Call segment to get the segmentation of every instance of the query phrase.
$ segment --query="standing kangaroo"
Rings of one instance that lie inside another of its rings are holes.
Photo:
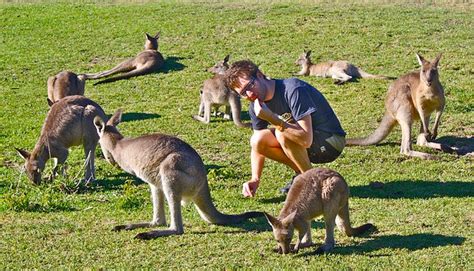
[[[362,234],[371,229],[376,230],[375,226],[369,223],[356,228],[352,228],[349,216],[349,207],[348,203],[349,193],[348,185],[342,176],[336,172],[328,169],[320,168],[313,168],[296,177],[289,191],[283,207],[277,218],[265,213],[268,221],[272,227],[274,236],[278,243],[277,252],[286,254],[291,252],[290,244],[292,239],[295,227],[298,232],[298,240],[292,252],[297,252],[300,248],[307,247],[312,245],[311,232],[311,220],[323,214],[325,223],[325,243],[317,249],[316,253],[326,253],[333,249],[335,245],[334,234],[334,228],[336,223],[340,230],[348,236],[356,236]]]
[[[224,118],[230,118],[230,111],[232,111],[232,118],[235,124],[240,127],[250,127],[251,123],[242,123],[240,116],[241,112],[241,105],[240,96],[234,91],[228,88],[225,83],[224,76],[225,72],[229,67],[228,63],[229,59],[229,55],[227,55],[224,60],[217,63],[212,67],[207,70],[215,74],[213,78],[205,80],[200,95],[200,104],[198,114],[193,116],[193,118],[207,124],[210,123],[211,107],[214,107],[215,113],[221,105],[225,105],[225,113]]]
[[[348,81],[357,78],[368,78],[389,79],[388,77],[380,75],[373,75],[365,72],[361,69],[354,65],[346,61],[330,61],[313,64],[310,59],[311,51],[312,50],[305,52],[296,60],[295,64],[302,67],[301,71],[296,74],[299,75],[306,75],[324,77],[330,77],[335,79],[335,84],[343,84]]]
[[[50,106],[57,101],[62,98],[67,96],[78,95],[84,95],[85,83],[85,75],[76,75],[75,73],[67,71],[62,71],[56,75],[49,77],[47,82],[48,90],[48,103]]]
[[[112,82],[123,79],[127,79],[132,77],[137,76],[148,74],[157,71],[164,63],[164,59],[162,55],[158,50],[158,40],[160,36],[160,31],[155,36],[151,36],[146,32],[145,49],[141,52],[135,57],[127,60],[119,64],[113,68],[109,70],[93,74],[86,74],[86,79],[97,79],[109,76],[115,74],[119,73],[123,73],[123,74],[100,81],[94,84],[95,85],[105,83]]]
[[[385,102],[385,113],[379,126],[372,134],[365,138],[347,139],[347,145],[359,145],[363,146],[376,144],[382,141],[391,131],[397,122],[400,124],[402,133],[401,153],[409,156],[418,157],[425,159],[430,159],[435,158],[431,155],[426,153],[411,150],[411,127],[414,120],[421,119],[421,124],[420,133],[417,139],[417,144],[421,146],[425,146],[439,150],[445,150],[449,151],[449,147],[436,143],[431,142],[437,137],[438,129],[442,113],[444,109],[445,103],[444,89],[439,80],[438,64],[442,54],[438,55],[433,62],[426,61],[421,55],[416,54],[421,69],[409,73],[399,78],[390,85]],[[430,116],[433,111],[436,111],[436,116],[432,133],[429,129]]]
[[[164,206],[165,199],[167,200],[171,216],[171,223],[169,229],[144,232],[137,235],[137,239],[151,239],[163,236],[175,235],[184,233],[180,202],[193,201],[202,219],[209,223],[223,225],[238,223],[250,218],[263,216],[262,212],[248,212],[238,215],[228,215],[220,213],[215,207],[212,201],[208,185],[205,167],[199,155],[190,145],[175,137],[162,134],[156,134],[146,135],[134,138],[124,138],[116,128],[121,119],[121,111],[119,110],[105,123],[103,118],[99,116],[95,117],[94,122],[100,138],[99,142],[106,159],[113,164],[117,164],[125,171],[138,177],[149,184],[153,203],[153,218],[151,222],[115,226],[114,230],[124,230],[161,225],[166,225]]]
[[[94,180],[95,169],[94,165],[95,155],[95,148],[99,139],[93,122],[94,116],[107,117],[101,107],[93,101],[82,96],[74,96],[64,97],[52,105],[43,125],[40,136],[32,152],[30,153],[21,149],[16,149],[21,156],[25,159],[25,167],[28,178],[35,184],[40,184],[42,172],[48,159],[56,157],[53,175],[58,171],[58,163],[62,164],[66,161],[68,154],[68,148],[82,144],[86,155],[85,180],[88,182]]]

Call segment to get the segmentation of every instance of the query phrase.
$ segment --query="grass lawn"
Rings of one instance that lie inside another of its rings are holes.
[[[192,205],[183,207],[184,235],[145,241],[134,240],[134,235],[145,230],[113,233],[113,226],[125,223],[151,220],[152,208],[147,185],[107,163],[97,147],[96,171],[98,181],[92,188],[76,193],[66,193],[82,175],[83,152],[81,147],[72,148],[68,161],[68,177],[34,187],[20,171],[23,162],[13,147],[33,149],[48,110],[46,79],[64,69],[84,74],[106,70],[143,49],[144,32],[155,33],[161,30],[160,49],[166,60],[164,68],[158,73],[96,86],[87,81],[85,95],[98,103],[110,115],[118,108],[124,109],[124,122],[118,125],[124,135],[133,136],[156,132],[176,135],[194,147],[202,157],[206,165],[212,196],[218,209],[227,214],[259,209],[277,215],[285,198],[277,191],[294,175],[290,169],[271,161],[267,161],[257,198],[246,199],[241,196],[241,184],[250,177],[250,130],[238,128],[230,121],[214,117],[208,126],[194,120],[190,116],[197,113],[201,83],[211,76],[206,69],[230,53],[232,61],[248,58],[256,62],[265,73],[274,78],[289,77],[300,69],[293,63],[303,50],[312,50],[313,61],[348,60],[368,72],[396,77],[418,68],[415,51],[430,59],[442,52],[439,70],[447,101],[439,133],[439,141],[472,149],[474,143],[474,13],[471,4],[446,5],[409,4],[405,1],[389,5],[298,2],[210,2],[197,4],[177,1],[135,4],[84,1],[80,4],[72,4],[67,1],[57,4],[44,1],[34,4],[0,4],[0,269],[99,269],[103,268],[218,269],[256,268],[261,269],[473,269],[474,183],[473,158],[415,148],[435,154],[440,159],[427,161],[399,155],[400,131],[399,127],[379,146],[346,148],[339,159],[323,166],[336,170],[345,177],[351,188],[351,218],[354,226],[371,221],[380,231],[368,236],[349,238],[336,231],[336,247],[332,253],[321,256],[311,255],[315,248],[302,249],[298,254],[280,255],[271,250],[276,246],[268,223],[262,218],[231,227],[208,225],[201,219]],[[365,79],[339,86],[330,79],[303,77],[322,92],[333,107],[349,137],[367,135],[376,128],[382,116],[385,94],[390,81]],[[319,219],[313,223],[313,240],[319,245],[324,237],[324,223]],[[243,101],[243,119],[248,122],[248,102]],[[371,188],[370,182],[383,182],[383,188]],[[52,170],[49,162],[45,172]]]

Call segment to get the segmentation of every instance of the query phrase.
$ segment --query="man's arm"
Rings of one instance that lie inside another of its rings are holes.
[[[312,122],[311,115],[307,115],[295,123],[290,123],[286,122],[280,118],[277,114],[273,113],[264,103],[260,103],[257,99],[254,103],[254,109],[256,116],[267,121],[277,127],[277,130],[286,138],[305,148],[309,148],[312,144],[313,138]]]

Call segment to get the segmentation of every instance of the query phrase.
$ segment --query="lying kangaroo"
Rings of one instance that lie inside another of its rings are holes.
[[[414,120],[421,119],[421,125],[420,134],[417,139],[417,144],[421,146],[425,146],[439,150],[450,151],[449,147],[437,143],[429,142],[436,138],[437,132],[441,117],[445,104],[444,90],[439,80],[438,67],[438,63],[442,54],[437,56],[433,62],[428,61],[416,53],[421,69],[409,73],[399,78],[390,85],[385,103],[385,113],[379,126],[372,134],[365,138],[347,139],[347,145],[359,145],[363,146],[376,144],[382,141],[391,131],[397,122],[400,124],[402,133],[401,153],[406,155],[428,159],[434,158],[432,155],[421,152],[413,151],[411,147],[411,127]],[[428,129],[431,113],[436,110],[436,116],[434,124],[433,133]]]
[[[346,61],[330,61],[313,64],[310,58],[311,50],[301,54],[299,58],[296,60],[295,64],[302,67],[301,71],[296,74],[299,75],[306,75],[324,77],[330,77],[335,79],[335,84],[343,84],[348,81],[357,78],[369,78],[388,79],[390,78],[385,76],[379,75],[373,75],[365,72],[361,69],[350,63]]]
[[[200,104],[198,114],[193,116],[193,118],[207,124],[210,122],[211,108],[212,106],[216,112],[221,105],[225,105],[225,113],[224,118],[230,119],[230,111],[232,111],[232,118],[235,124],[240,127],[250,127],[251,123],[242,123],[240,116],[241,112],[241,103],[239,95],[234,91],[228,88],[225,83],[224,78],[225,71],[229,68],[228,62],[229,60],[229,54],[224,59],[224,60],[217,63],[212,67],[207,70],[215,74],[213,78],[205,80],[200,95]]]
[[[101,116],[95,117],[94,122],[100,138],[99,142],[106,159],[113,164],[117,164],[124,170],[138,177],[150,185],[153,207],[153,218],[151,222],[116,226],[113,230],[124,230],[161,225],[166,225],[164,206],[164,200],[167,200],[171,216],[171,223],[168,230],[158,230],[140,233],[135,238],[142,239],[148,239],[184,233],[180,201],[193,201],[201,217],[209,223],[223,225],[238,223],[250,218],[263,216],[262,212],[248,212],[238,215],[226,215],[221,213],[215,208],[210,195],[205,168],[200,156],[190,145],[175,137],[162,134],[156,134],[146,135],[134,138],[124,138],[116,128],[121,119],[121,113],[119,109],[106,124]]]
[[[47,82],[48,90],[48,103],[50,107],[53,103],[66,96],[79,95],[84,95],[85,83],[85,75],[76,75],[75,73],[67,71],[62,71],[56,75],[49,77]]]
[[[99,139],[93,123],[94,116],[107,117],[101,107],[93,101],[82,96],[75,95],[64,97],[52,105],[43,125],[40,136],[32,152],[30,153],[24,150],[16,149],[21,156],[26,160],[25,167],[28,178],[35,184],[40,184],[42,171],[44,170],[45,164],[49,158],[56,158],[53,172],[53,176],[57,173],[58,167],[58,163],[62,164],[66,161],[68,154],[68,148],[82,144],[84,148],[86,159],[85,178],[86,182],[94,180],[95,169],[94,165],[95,153],[95,148]]]
[[[123,79],[127,79],[132,77],[137,76],[148,74],[157,71],[164,63],[164,59],[162,55],[158,50],[158,40],[160,36],[160,31],[155,36],[151,36],[146,32],[145,50],[141,52],[135,57],[125,61],[119,64],[110,70],[105,71],[93,74],[86,74],[86,79],[97,79],[109,76],[115,74],[119,73],[123,73],[123,74],[100,81],[94,84],[95,85],[105,83],[112,82]]]
[[[289,191],[283,207],[277,218],[265,213],[268,221],[272,227],[274,236],[278,243],[277,252],[286,254],[291,252],[290,244],[293,236],[294,228],[298,231],[298,240],[292,252],[297,252],[300,248],[307,247],[312,245],[311,232],[311,220],[321,215],[324,216],[326,234],[324,244],[317,249],[316,253],[326,253],[333,249],[335,245],[334,234],[334,227],[336,223],[338,228],[348,236],[356,236],[364,233],[370,230],[376,230],[375,226],[369,223],[356,228],[352,228],[349,216],[349,208],[348,204],[349,190],[348,185],[341,175],[334,171],[322,168],[314,168],[296,177]]]

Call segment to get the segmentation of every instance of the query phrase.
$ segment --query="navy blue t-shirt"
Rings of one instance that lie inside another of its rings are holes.
[[[293,120],[298,121],[310,114],[312,119],[312,124],[313,130],[322,131],[342,136],[346,135],[336,115],[325,98],[316,88],[305,82],[296,78],[291,78],[282,80],[275,79],[275,92],[273,98],[265,103],[271,111],[279,115],[287,116],[289,112]],[[270,123],[255,116],[253,102],[251,102],[249,108],[249,112],[252,122],[252,129],[257,130],[266,129]]]

